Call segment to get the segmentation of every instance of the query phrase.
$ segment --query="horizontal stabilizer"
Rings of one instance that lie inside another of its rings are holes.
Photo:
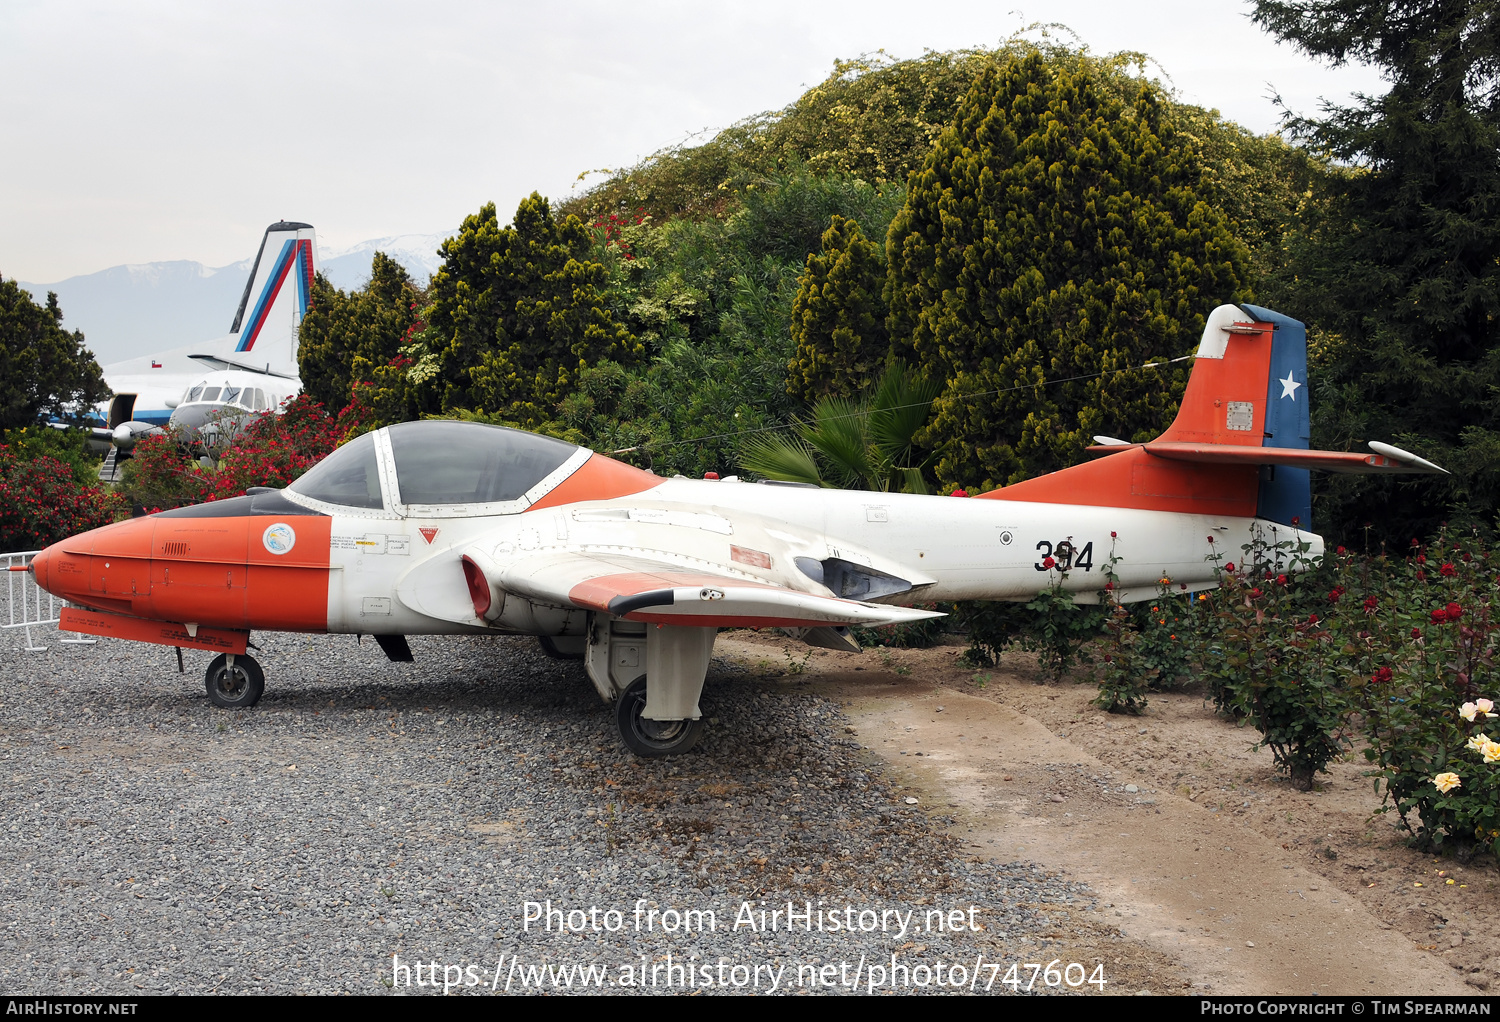
[[[1337,452],[1283,448],[1156,441],[1144,444],[1106,444],[1088,447],[1088,453],[1110,455],[1138,448],[1155,457],[1172,461],[1227,465],[1276,465],[1349,474],[1448,474],[1446,470],[1426,460],[1390,445],[1373,442],[1369,445],[1375,453]]]
[[[298,379],[297,375],[273,371],[269,363],[253,364],[246,361],[238,361],[220,356],[207,354],[191,354],[189,358],[207,366],[213,371],[237,370],[279,377],[285,379]]]

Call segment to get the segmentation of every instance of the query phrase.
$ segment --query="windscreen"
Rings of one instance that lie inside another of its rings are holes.
[[[334,504],[363,508],[381,508],[383,504],[377,464],[374,433],[367,433],[341,446],[286,488],[311,498]]]
[[[401,501],[408,505],[482,504],[516,500],[570,458],[578,448],[562,441],[513,429],[468,422],[430,420],[395,425],[389,428]]]

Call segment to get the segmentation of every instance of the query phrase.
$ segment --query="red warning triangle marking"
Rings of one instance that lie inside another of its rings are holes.
[[[420,528],[419,531],[430,546],[438,532],[438,528]]]

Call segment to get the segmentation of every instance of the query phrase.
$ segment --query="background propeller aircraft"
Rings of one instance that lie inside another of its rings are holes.
[[[552,438],[469,422],[423,421],[396,425],[356,438],[288,487],[118,523],[57,543],[30,565],[40,586],[74,604],[62,613],[64,629],[217,652],[205,679],[210,700],[223,707],[251,707],[263,692],[264,676],[246,650],[251,629],[374,634],[390,660],[410,660],[410,634],[504,633],[537,635],[550,653],[581,658],[601,697],[614,702],[622,739],[643,757],[686,751],[700,736],[699,698],[718,628],[784,627],[811,644],[854,649],[846,629],[934,617],[910,604],[942,600],[1027,600],[1056,579],[1082,602],[1097,602],[1111,556],[1121,600],[1148,598],[1163,574],[1191,589],[1215,585],[1213,555],[1269,534],[1318,557],[1323,541],[1311,532],[1308,471],[1441,472],[1439,467],[1384,444],[1370,454],[1309,451],[1305,335],[1301,323],[1257,307],[1223,306],[1211,313],[1177,420],[1158,440],[1141,445],[1101,439],[1097,460],[971,499],[678,478],[665,479]]]
[[[318,261],[314,228],[304,223],[276,222],[266,229],[228,335],[211,341],[104,367],[105,380],[115,394],[100,410],[107,427],[95,433],[114,446],[99,475],[112,480],[118,460],[129,457],[137,438],[163,426],[179,427],[190,437],[207,424],[247,423],[252,418],[271,413],[300,392],[297,340],[301,318],[306,314]]]

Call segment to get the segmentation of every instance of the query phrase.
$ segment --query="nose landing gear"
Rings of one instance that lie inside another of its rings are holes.
[[[264,674],[255,659],[246,654],[220,654],[210,664],[206,672],[205,681],[208,698],[213,704],[222,708],[235,709],[248,708],[256,704],[263,693],[265,681]]]

